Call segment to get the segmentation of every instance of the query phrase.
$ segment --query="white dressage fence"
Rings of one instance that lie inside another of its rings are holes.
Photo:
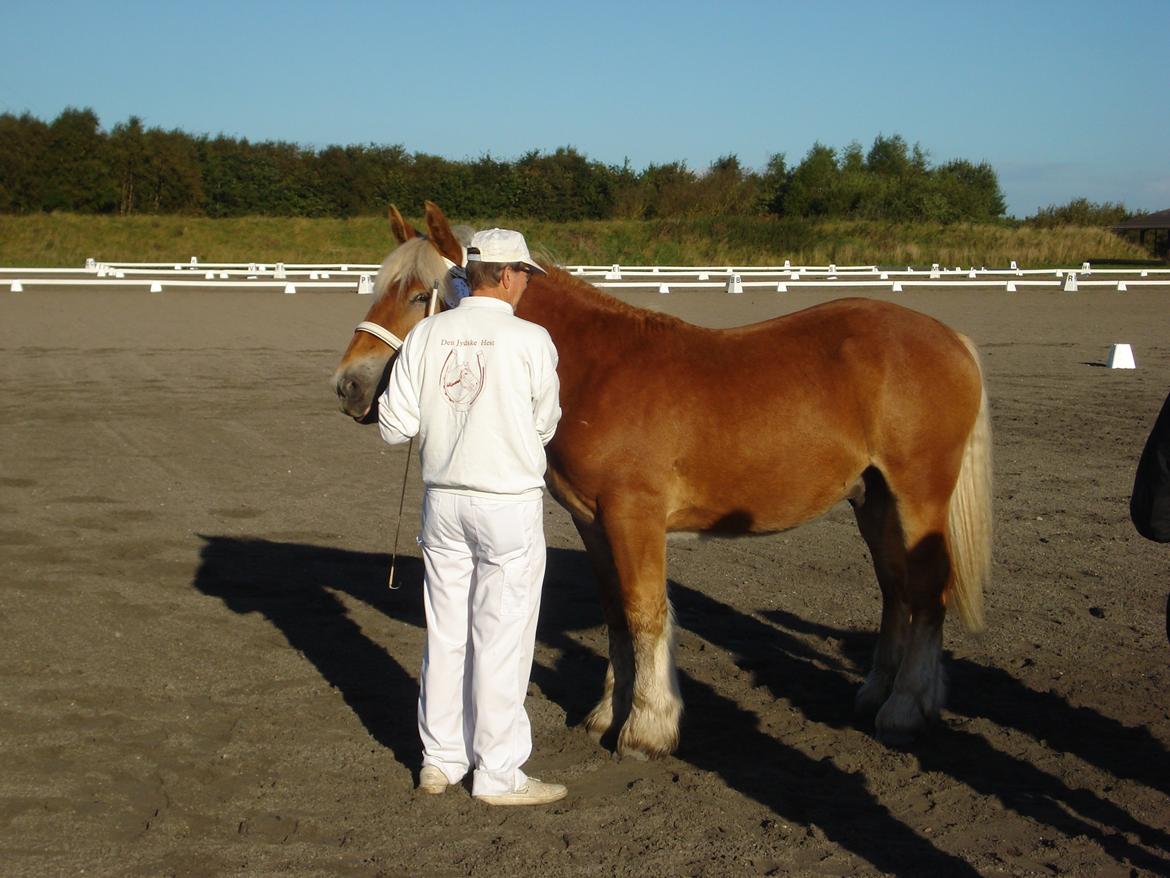
[[[937,263],[928,268],[895,268],[872,265],[795,265],[786,259],[783,265],[565,265],[565,270],[604,289],[647,290],[665,294],[675,290],[721,290],[735,295],[750,291],[793,292],[803,290],[834,292],[865,290],[899,293],[911,288],[996,288],[1017,293],[1023,288],[1058,289],[1068,292],[1097,288],[1123,292],[1136,287],[1170,285],[1170,269],[1093,268],[1087,261],[1078,268],[1023,269],[1014,261],[1006,268],[944,267]],[[378,263],[204,263],[192,256],[188,262],[107,262],[90,258],[84,268],[0,268],[0,289],[6,284],[12,293],[40,286],[63,287],[109,286],[149,288],[152,292],[188,288],[279,290],[289,294],[300,291],[350,291],[365,295],[371,294]]]

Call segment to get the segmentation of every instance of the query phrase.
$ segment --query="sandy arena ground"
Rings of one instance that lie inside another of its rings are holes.
[[[570,798],[545,809],[489,809],[458,787],[437,798],[412,791],[420,759],[414,708],[423,634],[415,530],[421,488],[412,472],[404,532],[406,589],[387,592],[385,578],[405,455],[338,414],[328,378],[369,298],[328,294],[35,290],[0,297],[0,874],[48,876],[279,875],[311,876],[1138,875],[1170,873],[1170,654],[1165,631],[1170,547],[1145,543],[1128,523],[1127,505],[1137,456],[1170,383],[1170,289],[1106,292],[916,290],[892,297],[970,334],[984,351],[993,411],[996,464],[996,563],[985,634],[971,636],[952,619],[945,635],[952,696],[941,723],[910,751],[889,750],[851,720],[851,701],[873,644],[880,600],[865,550],[846,506],[794,532],[742,541],[695,541],[670,547],[670,588],[682,628],[678,653],[686,711],[680,752],[656,763],[615,760],[578,727],[600,690],[605,640],[588,564],[565,512],[547,504],[550,562],[529,705],[537,742],[530,773],[569,784]],[[624,294],[625,299],[713,326],[746,323],[812,305],[823,292]],[[1110,343],[1132,343],[1138,371],[1103,369]]]

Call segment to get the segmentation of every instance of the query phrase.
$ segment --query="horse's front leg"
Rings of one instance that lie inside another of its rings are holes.
[[[597,579],[599,595],[607,627],[609,664],[606,673],[603,693],[599,701],[585,719],[584,724],[591,737],[608,747],[616,747],[616,734],[628,718],[633,698],[634,664],[633,648],[621,599],[617,573],[608,540],[597,522],[587,523],[574,519],[575,524],[585,546]]]
[[[604,534],[607,539],[617,578],[618,596],[624,623],[624,632],[611,623],[611,659],[619,655],[627,637],[633,661],[633,692],[628,714],[617,738],[617,750],[620,755],[646,759],[671,753],[678,745],[682,702],[679,692],[674,654],[675,646],[673,614],[666,594],[665,517],[651,509],[626,506],[604,508],[601,519]],[[616,704],[623,680],[622,661],[613,661]]]

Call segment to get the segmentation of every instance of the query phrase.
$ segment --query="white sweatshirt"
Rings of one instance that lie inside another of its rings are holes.
[[[383,439],[393,445],[419,435],[422,476],[426,488],[466,494],[537,496],[541,491],[546,464],[544,446],[551,440],[560,417],[557,351],[545,328],[516,317],[508,303],[491,297],[473,296],[462,300],[458,307],[423,320],[407,336],[397,358],[388,387],[379,400],[379,427]]]

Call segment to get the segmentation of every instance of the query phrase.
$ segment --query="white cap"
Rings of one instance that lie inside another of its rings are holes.
[[[523,235],[517,231],[498,228],[493,228],[476,232],[468,245],[467,261],[480,261],[492,263],[525,263],[541,274],[547,273],[531,257]]]

